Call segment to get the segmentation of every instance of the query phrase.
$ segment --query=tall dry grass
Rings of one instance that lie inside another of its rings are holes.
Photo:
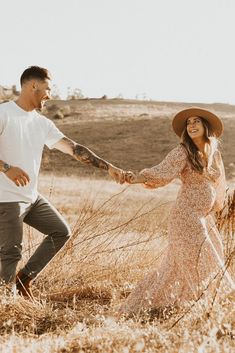
[[[124,352],[232,352],[235,347],[234,293],[225,294],[222,283],[213,297],[206,292],[197,302],[189,304],[183,311],[174,313],[168,317],[158,319],[148,316],[129,320],[117,319],[116,312],[122,302],[138,281],[152,267],[157,266],[167,244],[166,229],[167,219],[172,202],[176,196],[178,185],[174,184],[158,190],[146,190],[137,185],[129,187],[120,186],[108,181],[86,180],[45,176],[41,180],[40,189],[57,207],[69,222],[73,230],[71,239],[62,250],[40,275],[33,286],[35,301],[27,301],[19,297],[13,298],[6,289],[2,289],[0,307],[0,352]],[[20,268],[27,259],[44,236],[25,226],[24,250]],[[230,240],[229,247],[225,238],[229,269],[233,273],[235,265],[230,255],[234,249]]]

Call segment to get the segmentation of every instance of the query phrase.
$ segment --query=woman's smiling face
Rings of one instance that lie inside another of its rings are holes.
[[[205,129],[203,125],[202,121],[200,117],[192,117],[188,118],[186,123],[187,125],[187,132],[190,137],[192,140],[200,138],[203,138],[205,131]]]

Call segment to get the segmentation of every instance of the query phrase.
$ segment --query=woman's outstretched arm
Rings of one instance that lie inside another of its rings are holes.
[[[179,145],[173,149],[167,155],[162,161],[162,162],[155,166],[151,168],[144,168],[140,173],[146,180],[143,185],[148,188],[155,188],[164,186],[168,184],[173,180],[179,177],[181,173],[185,167],[187,162],[187,153],[185,149],[182,145]]]
[[[138,183],[142,183],[144,187],[151,188],[155,188],[163,186],[169,183],[174,179],[180,176],[181,171],[183,170],[186,164],[187,160],[187,156],[184,146],[180,145],[175,148],[165,157],[161,163],[151,168],[143,169],[140,173],[126,172],[125,177],[126,182],[133,184]]]

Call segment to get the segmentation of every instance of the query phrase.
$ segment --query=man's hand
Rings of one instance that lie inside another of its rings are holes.
[[[108,170],[109,175],[118,183],[123,184],[125,181],[125,177],[124,172],[123,170],[112,165],[109,165]]]
[[[16,186],[23,186],[27,185],[30,181],[30,179],[27,173],[22,170],[22,169],[17,167],[11,166],[11,167],[5,174],[10,180],[14,182]]]

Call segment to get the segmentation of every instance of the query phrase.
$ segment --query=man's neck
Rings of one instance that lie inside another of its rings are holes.
[[[27,98],[28,97],[25,97],[21,94],[15,102],[19,107],[27,112],[30,112],[34,110],[35,109],[33,105],[32,105]]]

